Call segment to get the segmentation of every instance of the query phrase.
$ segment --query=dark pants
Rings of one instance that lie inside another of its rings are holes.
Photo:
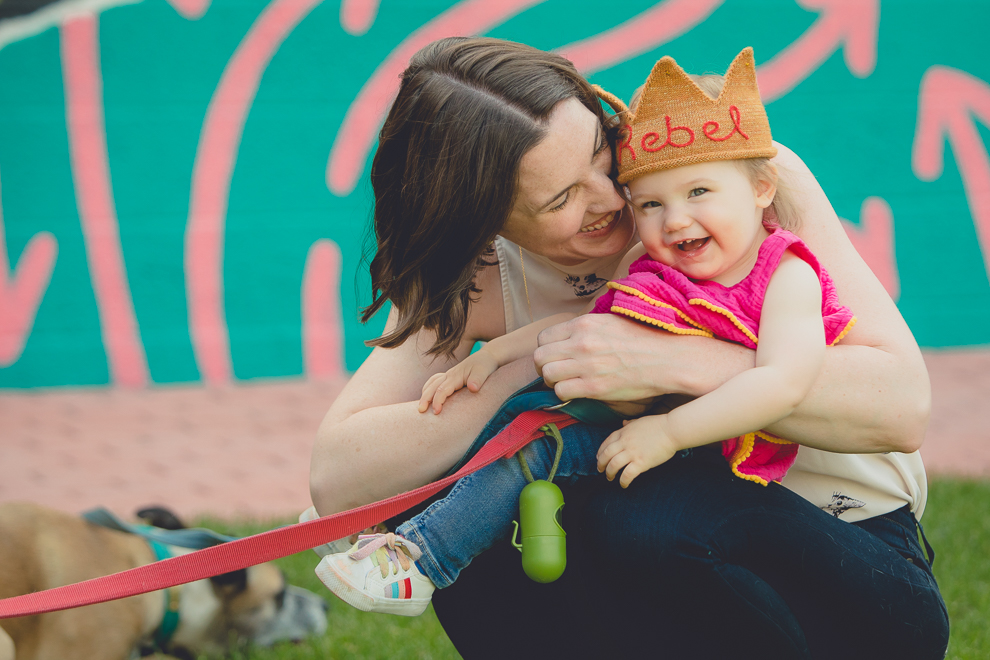
[[[602,478],[588,478],[566,489],[565,527],[568,531],[568,566],[563,578],[550,585],[531,583],[521,571],[519,553],[505,541],[475,560],[452,587],[436,592],[433,600],[440,622],[464,658],[539,657],[605,657],[645,652],[656,658],[943,658],[948,640],[948,619],[912,514],[906,508],[851,525],[830,515],[780,485],[761,486],[733,476],[716,445],[691,451],[641,475],[626,491]]]

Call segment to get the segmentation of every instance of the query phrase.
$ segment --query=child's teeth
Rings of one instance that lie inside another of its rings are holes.
[[[689,239],[677,243],[678,248],[683,251],[690,251],[699,247],[703,244],[706,239]]]

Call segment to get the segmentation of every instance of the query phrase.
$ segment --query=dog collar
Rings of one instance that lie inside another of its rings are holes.
[[[159,650],[164,651],[179,625],[179,587],[172,587],[164,590],[165,604],[165,612],[161,622],[154,632],[153,638],[155,647]],[[173,556],[164,544],[148,539],[157,561],[170,558]]]

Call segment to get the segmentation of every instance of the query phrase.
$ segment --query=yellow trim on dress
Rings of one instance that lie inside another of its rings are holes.
[[[625,315],[639,321],[662,328],[676,334],[689,335],[695,335],[707,337],[713,337],[712,333],[706,330],[681,328],[672,324],[666,323],[631,310],[615,305],[609,310],[613,313]]]
[[[673,310],[682,320],[695,327],[706,332],[711,333],[711,331],[693,320],[685,313],[676,307],[648,296],[639,290],[617,282],[611,281],[607,283],[607,287],[612,289],[621,291],[628,294],[639,298],[655,306]]]
[[[850,320],[844,329],[840,333],[836,338],[829,346],[833,346],[837,344],[840,340],[844,338],[856,323],[858,319],[854,315]]]
[[[757,475],[747,474],[741,472],[738,467],[749,458],[755,448],[755,441],[757,437],[775,444],[794,444],[793,442],[774,436],[763,431],[756,431],[739,437],[740,443],[736,450],[730,458],[730,466],[733,473],[738,477],[742,479],[752,481],[764,486],[767,486],[769,482],[765,479]]]
[[[770,442],[774,444],[794,444],[793,442],[765,432],[766,431],[757,431],[755,435],[766,441]]]
[[[700,305],[725,316],[755,344],[758,344],[758,337],[753,334],[747,327],[743,325],[731,311],[719,307],[703,299],[696,298],[688,300],[689,304],[696,305]]]
[[[740,443],[730,460],[730,465],[733,473],[741,479],[748,480],[767,486],[768,482],[764,479],[756,475],[745,474],[739,471],[738,466],[742,464],[752,453],[755,447],[755,433],[750,433],[739,437]]]

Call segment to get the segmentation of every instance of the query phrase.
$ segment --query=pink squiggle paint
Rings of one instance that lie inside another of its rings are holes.
[[[121,245],[110,176],[104,121],[97,18],[94,16],[72,18],[61,26],[61,54],[65,91],[66,113],[72,172],[88,263],[99,313],[102,338],[107,355],[111,382],[126,387],[145,387],[150,380],[146,358],[130,293]]]
[[[366,33],[374,22],[379,8],[379,0],[342,0],[340,11],[340,22],[345,31],[354,36],[359,36]]]
[[[987,273],[990,274],[990,159],[973,117],[990,127],[990,84],[963,71],[943,66],[933,66],[927,70],[922,78],[919,95],[919,108],[912,154],[912,170],[921,180],[934,181],[942,175],[944,164],[944,153],[946,138],[951,145],[961,176],[967,200],[980,242]]]
[[[230,183],[246,118],[255,97],[261,78],[273,55],[295,27],[321,0],[273,0],[256,20],[229,61],[208,107],[194,163],[189,215],[185,235],[184,261],[191,336],[195,357],[203,380],[209,385],[221,385],[232,381],[232,372],[228,333],[224,309],[222,272],[225,223]]]
[[[398,45],[378,67],[362,88],[350,106],[339,128],[328,162],[326,177],[328,187],[335,195],[346,196],[353,190],[386,112],[388,104],[398,91],[399,77],[412,55],[428,43],[447,36],[479,34],[486,31],[515,15],[546,0],[504,0],[500,3],[489,0],[464,0],[409,35]]]
[[[185,18],[192,20],[197,20],[204,15],[210,4],[210,0],[168,0],[169,4],[181,15]]]
[[[38,307],[47,290],[57,255],[57,240],[48,232],[40,232],[31,238],[23,250],[15,269],[11,270],[8,257],[2,210],[2,201],[0,201],[0,367],[8,367],[19,359],[32,330]]]
[[[611,29],[591,37],[560,48],[558,52],[572,61],[578,69],[587,75],[610,67],[654,49],[686,32],[704,20],[722,4],[725,0],[667,0]]]
[[[303,352],[305,372],[309,378],[317,380],[335,380],[343,375],[342,349],[343,345],[343,330],[339,290],[341,266],[341,254],[337,244],[328,239],[320,239],[311,246],[307,256],[302,288]]]
[[[809,10],[820,10],[820,16],[805,33],[771,59],[757,68],[759,85],[764,102],[768,103],[786,94],[818,68],[838,48],[844,44],[844,59],[849,70],[857,77],[864,78],[871,74],[876,64],[880,5],[879,0],[798,0],[798,4]]]
[[[845,231],[856,249],[884,287],[892,299],[896,301],[899,297],[899,276],[895,253],[893,217],[890,207],[885,200],[879,197],[867,197],[861,206],[859,226],[842,219]]]

